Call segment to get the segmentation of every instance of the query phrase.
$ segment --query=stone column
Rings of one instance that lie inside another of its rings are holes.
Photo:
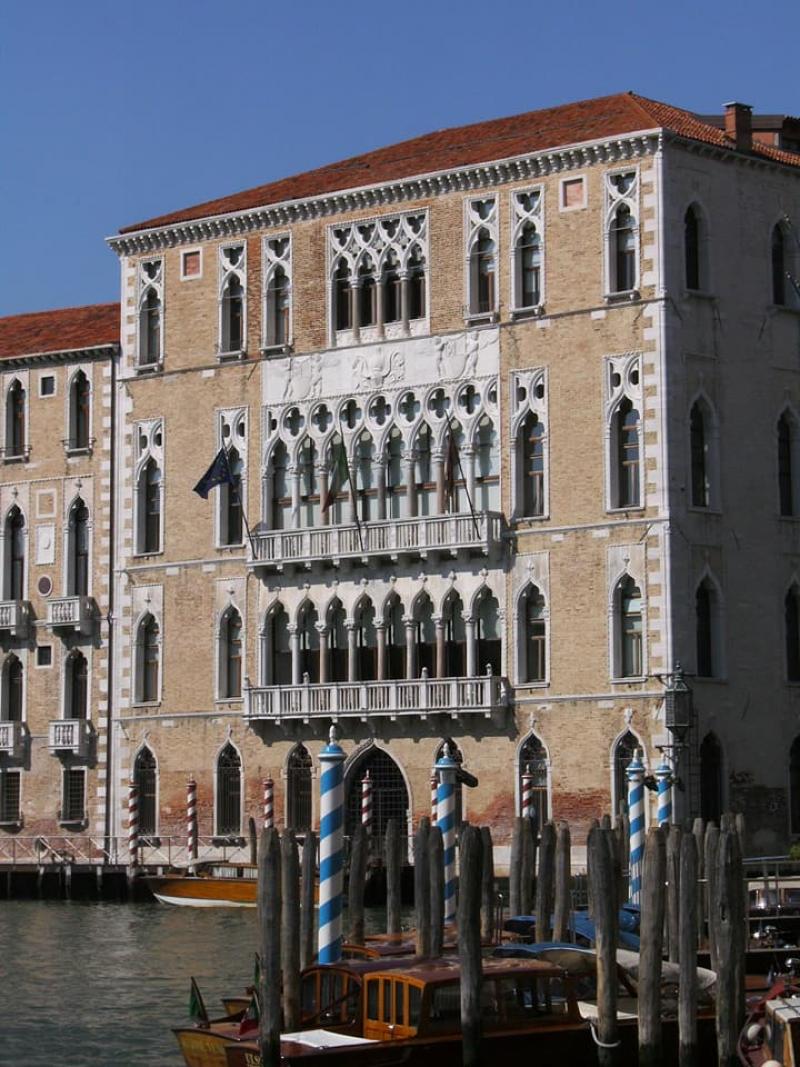
[[[360,310],[359,306],[360,284],[356,278],[351,283],[350,295],[351,323],[354,342],[358,342],[360,338]]]
[[[300,644],[300,634],[296,624],[289,624],[287,628],[289,635],[289,640],[291,656],[291,662],[292,684],[296,686],[301,684]]]
[[[445,619],[441,616],[434,616],[433,619],[435,630],[436,652],[436,677],[441,678],[445,677]]]
[[[347,632],[348,652],[348,681],[352,683],[358,680],[357,661],[357,630],[355,622],[348,620],[345,624]]]
[[[375,623],[376,635],[376,656],[377,660],[376,669],[377,680],[382,681],[386,679],[386,624],[383,620]]]
[[[292,529],[300,529],[300,508],[301,504],[300,497],[300,491],[301,487],[299,466],[292,466],[288,468],[288,473],[291,480],[292,496]]]
[[[270,464],[263,479],[263,499],[262,520],[263,526],[267,529],[273,529],[272,519],[274,510],[276,506],[273,500],[274,490],[274,475]]]
[[[476,481],[476,453],[474,447],[468,446],[461,451],[462,458],[462,462],[465,468],[464,472],[468,497],[472,504],[473,509],[477,512],[479,510],[477,506],[475,493]],[[469,502],[466,502],[465,510],[469,511]]]
[[[319,489],[320,505],[320,525],[329,525],[331,522],[331,510],[323,511],[322,506],[327,495],[328,487],[328,467],[324,464],[317,466],[317,477]]]
[[[437,513],[440,515],[445,514],[449,502],[446,499],[445,474],[444,467],[444,450],[436,448],[432,452],[432,464],[437,497]]]
[[[406,678],[412,681],[415,677],[416,660],[415,651],[415,619],[404,616],[403,621],[405,629],[406,645]]]
[[[472,616],[466,615],[464,618],[466,641],[466,671],[468,677],[474,677],[479,673],[476,669],[476,657],[475,620]]]
[[[329,670],[329,651],[327,639],[329,632],[328,627],[324,624],[317,623],[316,626],[319,637],[319,684],[325,684],[328,682]]]
[[[409,329],[410,305],[410,284],[407,272],[400,272],[401,302],[401,316],[403,332],[408,335]]]
[[[375,461],[374,466],[376,482],[377,498],[377,519],[381,521],[386,519],[386,483],[387,463],[385,455],[378,457]]]
[[[408,449],[403,459],[406,475],[407,516],[411,517],[415,517],[418,513],[416,488],[415,487],[415,476],[416,452],[412,449]]]
[[[377,278],[375,283],[376,291],[376,320],[378,337],[382,340],[385,335],[384,322],[384,286],[381,278]]]

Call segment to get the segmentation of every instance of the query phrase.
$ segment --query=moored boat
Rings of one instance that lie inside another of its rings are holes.
[[[147,886],[159,902],[172,905],[199,907],[256,907],[257,866],[249,863],[226,863],[210,862],[197,864],[193,873],[186,871],[176,871],[157,876],[152,876],[145,879]]]

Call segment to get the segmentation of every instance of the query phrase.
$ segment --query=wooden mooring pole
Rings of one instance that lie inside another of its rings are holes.
[[[262,1067],[280,1067],[281,1001],[281,860],[279,836],[275,828],[262,831],[258,860],[258,908],[261,964],[260,975],[260,998],[259,1041]]]
[[[550,940],[554,900],[555,864],[555,851],[556,837],[555,828],[552,822],[547,822],[542,829],[539,850],[536,886],[536,939],[540,942]]]
[[[284,1027],[289,1032],[296,1030],[300,1024],[300,922],[299,869],[297,845],[292,829],[285,829],[281,836],[280,848],[281,868],[281,961]]]
[[[515,817],[513,825],[509,864],[509,907],[511,916],[521,915],[521,874],[523,821],[522,817]]]
[[[698,853],[697,836],[693,833],[683,833],[680,845],[679,962],[679,990],[678,1013],[679,1035],[679,1067],[698,1067],[697,994],[698,990],[697,967],[698,927],[697,916]]]
[[[481,938],[484,943],[493,943],[495,939],[495,886],[493,856],[493,845],[490,827],[485,826],[480,829],[482,846],[482,875],[481,898]]]
[[[565,822],[561,822],[558,826],[556,839],[555,854],[555,894],[553,937],[553,941],[567,941],[569,932],[569,923],[571,907],[571,842],[569,825]]]
[[[718,973],[715,916],[718,874],[717,859],[719,844],[719,831],[716,825],[712,822],[707,824],[704,845],[704,863],[706,878],[705,911],[707,922],[707,936],[711,969]]]
[[[360,823],[354,830],[351,840],[348,886],[348,901],[349,935],[351,942],[357,945],[363,945],[365,937],[364,892],[366,878],[368,843],[366,828]]]
[[[428,833],[428,857],[430,876],[429,886],[430,952],[433,957],[442,956],[444,937],[444,850],[442,833],[439,826],[430,826]]]
[[[617,880],[615,866],[616,845],[612,839],[613,831],[605,828],[596,827],[591,829],[587,843],[588,874],[594,906],[594,919],[596,934],[597,998],[598,1022],[597,1038],[599,1067],[613,1067],[618,1061],[617,1003],[617,974],[616,953],[618,934]]]
[[[639,1053],[639,1067],[658,1067],[662,1064],[661,980],[665,900],[666,852],[663,830],[652,826],[647,833],[644,856],[641,890],[641,936],[638,991]]]
[[[316,833],[307,829],[303,843],[300,897],[300,959],[301,969],[309,966],[315,956],[315,924],[314,920],[317,846]]]
[[[682,834],[680,826],[673,824],[664,827],[664,832],[668,834],[666,844],[667,878],[667,906],[668,958],[670,962],[677,963],[679,959],[679,918],[680,896],[680,873]]]
[[[429,957],[431,952],[430,939],[430,895],[429,888],[430,876],[428,843],[430,827],[430,819],[423,815],[414,837],[414,892],[416,927],[416,952],[418,956]]]
[[[461,969],[461,1004],[462,1060],[464,1067],[478,1067],[484,1063],[481,1054],[481,1008],[482,964],[480,930],[480,916],[482,865],[482,847],[480,831],[475,827],[465,824],[461,827],[460,842],[460,866],[458,912],[458,944]]]
[[[721,830],[717,854],[717,879],[713,922],[718,964],[717,975],[717,1047],[719,1067],[733,1067],[738,1062],[737,1039],[741,1025],[739,1014],[739,987],[743,970],[743,952],[744,940],[741,932],[743,928],[743,873],[738,839],[735,828]]]
[[[386,932],[391,935],[400,934],[402,856],[399,824],[396,818],[390,818],[387,822],[384,845],[385,855],[387,907]]]

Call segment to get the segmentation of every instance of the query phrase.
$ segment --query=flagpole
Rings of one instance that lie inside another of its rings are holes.
[[[476,537],[480,538],[480,529],[475,512],[469,491],[468,484],[463,469],[460,458],[460,452],[456,446],[453,434],[453,430],[450,412],[446,412],[450,436],[449,447],[455,448],[456,457],[470,511],[476,535]]]

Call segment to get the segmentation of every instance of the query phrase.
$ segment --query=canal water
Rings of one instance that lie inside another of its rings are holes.
[[[155,903],[118,904],[30,901],[0,902],[0,1066],[9,1067],[177,1067],[182,1063],[170,1026],[187,1022],[190,976],[196,977],[210,1014],[221,1014],[220,996],[227,993],[241,993],[252,979],[258,927],[255,909],[201,909],[169,907]],[[372,914],[368,926],[381,930],[381,916]]]

